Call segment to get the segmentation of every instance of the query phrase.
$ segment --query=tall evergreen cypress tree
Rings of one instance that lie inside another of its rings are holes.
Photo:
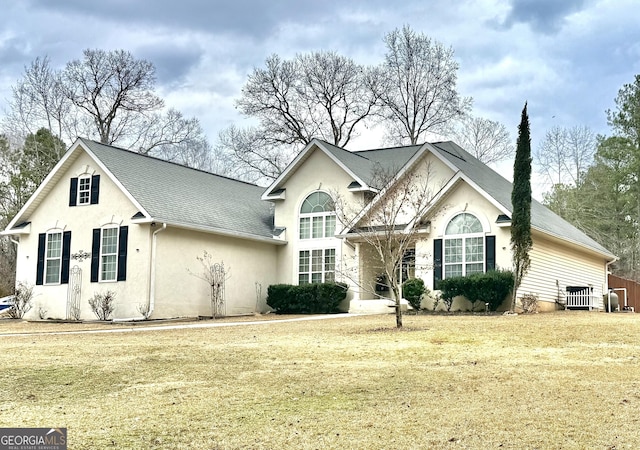
[[[530,264],[529,252],[532,247],[531,228],[531,203],[532,199],[531,182],[531,151],[529,121],[527,113],[527,104],[525,103],[522,113],[515,158],[512,196],[511,245],[514,270],[514,283],[511,309],[512,313],[515,308],[517,290],[524,276],[528,271]]]

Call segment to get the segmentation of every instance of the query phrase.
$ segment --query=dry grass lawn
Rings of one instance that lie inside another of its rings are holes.
[[[573,312],[512,316],[494,315],[456,316],[442,315],[405,316],[405,329],[394,330],[394,316],[338,317],[327,320],[261,324],[230,327],[143,331],[134,333],[55,335],[46,332],[90,325],[0,323],[2,366],[0,374],[0,427],[68,427],[69,449],[327,449],[497,448],[508,449],[628,449],[640,448],[640,315]],[[6,333],[31,331],[36,335],[10,336]]]

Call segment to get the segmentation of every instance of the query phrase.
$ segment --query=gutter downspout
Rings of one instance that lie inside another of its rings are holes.
[[[152,239],[152,244],[150,260],[150,277],[149,300],[149,309],[147,318],[151,316],[155,308],[155,301],[156,279],[155,281],[156,273],[157,234],[167,229],[167,224],[163,223],[161,228],[153,232]]]
[[[17,268],[17,258],[20,241],[13,238],[14,237],[9,236],[9,241],[15,245],[16,257],[16,270]],[[17,285],[17,277],[15,281],[14,279],[14,290],[16,289]]]
[[[153,232],[152,239],[152,243],[150,261],[150,271],[149,294],[149,299],[148,303],[149,309],[147,317],[150,317],[153,312],[155,305],[155,270],[156,248],[156,242],[157,240],[156,235],[167,228],[167,224],[163,223],[162,227],[157,230]],[[145,316],[141,317],[131,318],[125,318],[113,319],[113,322],[125,322],[145,320]]]

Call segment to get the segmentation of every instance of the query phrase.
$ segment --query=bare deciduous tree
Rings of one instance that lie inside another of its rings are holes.
[[[568,128],[555,126],[547,131],[537,153],[537,160],[540,173],[545,176],[552,185],[561,184],[577,186],[582,180],[587,169],[592,162],[597,145],[596,135],[586,126],[575,126]]]
[[[359,135],[359,131],[376,107],[377,103],[376,93],[368,88],[375,83],[370,69],[356,64],[353,60],[332,52],[323,51],[296,55],[292,60],[285,60],[274,54],[267,59],[264,68],[255,68],[249,76],[236,105],[243,114],[258,121],[258,125],[245,128],[231,126],[220,133],[217,147],[231,155],[238,167],[238,175],[250,181],[272,181],[281,173],[297,152],[314,138],[319,138],[342,148]]]
[[[84,50],[83,58],[69,62],[63,70],[57,71],[52,68],[48,58],[38,58],[29,66],[14,88],[8,114],[3,121],[3,127],[21,141],[27,135],[43,127],[62,140],[68,142],[73,142],[77,136],[84,136],[108,144],[114,144],[135,149],[141,153],[159,156],[182,162],[206,160],[205,152],[210,150],[203,132],[197,119],[186,119],[175,108],[164,112],[164,101],[155,94],[155,68],[151,62],[133,57],[131,53],[123,51]],[[180,158],[178,154],[186,148],[202,150],[203,156]]]
[[[76,121],[72,119],[72,105],[70,101],[65,95],[62,87],[63,83],[59,72],[51,68],[49,57],[37,58],[25,68],[24,76],[12,88],[12,97],[9,102],[8,114],[2,121],[6,131],[21,140],[27,135],[35,133],[38,129],[45,127],[54,135],[63,140],[75,131],[69,128]]]
[[[383,273],[395,304],[396,324],[398,328],[402,327],[401,290],[402,279],[401,272],[403,259],[415,244],[418,234],[425,229],[426,215],[433,199],[433,187],[430,182],[431,168],[427,163],[423,169],[399,174],[393,170],[389,171],[379,167],[375,171],[375,178],[370,185],[380,187],[380,191],[373,200],[354,204],[338,194],[333,193],[336,205],[336,211],[339,221],[350,230],[347,239],[368,247],[374,255],[373,260],[366,263]],[[366,288],[360,281],[361,274],[349,272],[348,268],[342,272],[362,288]]]
[[[383,107],[381,114],[388,129],[388,139],[395,144],[416,144],[425,140],[427,133],[441,133],[470,108],[471,98],[461,98],[456,89],[458,64],[455,60],[453,50],[421,33],[417,33],[407,26],[388,33],[384,38],[387,48],[384,64],[378,69],[381,83],[375,88]]]
[[[453,130],[452,135],[454,141],[481,161],[486,164],[502,161],[513,157],[515,148],[511,137],[504,124],[483,118],[466,115],[460,121],[458,126]]]
[[[222,174],[231,175],[244,180],[261,184],[268,184],[277,178],[293,158],[299,149],[294,146],[279,146],[268,142],[261,130],[253,127],[240,128],[233,125],[219,132],[216,153],[222,157],[227,154],[234,163],[227,165],[235,168]]]
[[[345,146],[357,133],[358,127],[370,114],[376,102],[375,96],[365,86],[366,69],[351,60],[334,52],[315,52],[307,54],[300,54],[291,60],[283,60],[277,55],[273,55],[266,59],[266,68],[255,68],[242,90],[241,97],[237,102],[237,107],[242,113],[259,121],[261,130],[268,144],[296,144],[303,147],[314,138],[319,138],[339,146]]]
[[[121,50],[108,52],[101,50],[88,50],[83,51],[84,59],[70,61],[62,73],[63,89],[66,96],[74,105],[90,117],[96,129],[100,142],[107,144],[111,144],[137,134],[141,119],[147,114],[160,110],[165,104],[153,91],[155,83],[155,67],[148,61],[134,58],[131,53]]]

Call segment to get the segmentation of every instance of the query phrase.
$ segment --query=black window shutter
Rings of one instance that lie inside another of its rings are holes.
[[[46,233],[42,233],[38,235],[37,265],[36,285],[43,285],[44,273],[45,258],[46,238]]]
[[[69,279],[70,255],[71,231],[66,231],[63,233],[62,252],[61,277],[61,284],[68,284]]]
[[[439,281],[442,280],[443,270],[442,272],[443,248],[443,243],[442,239],[435,239],[434,242],[434,289],[438,290]]]
[[[91,262],[91,274],[90,282],[98,282],[100,251],[101,230],[101,228],[93,229],[92,241]]]
[[[119,229],[118,261],[117,274],[117,281],[126,281],[127,261],[127,252],[128,230],[128,226],[124,226]]]
[[[495,236],[486,236],[485,241],[485,262],[486,272],[491,271],[496,269],[496,248]]]
[[[70,189],[69,202],[69,206],[76,206],[77,204],[77,196],[78,182],[78,178],[71,178]]]
[[[91,189],[90,204],[98,204],[99,197],[100,175],[93,175],[91,179]]]

